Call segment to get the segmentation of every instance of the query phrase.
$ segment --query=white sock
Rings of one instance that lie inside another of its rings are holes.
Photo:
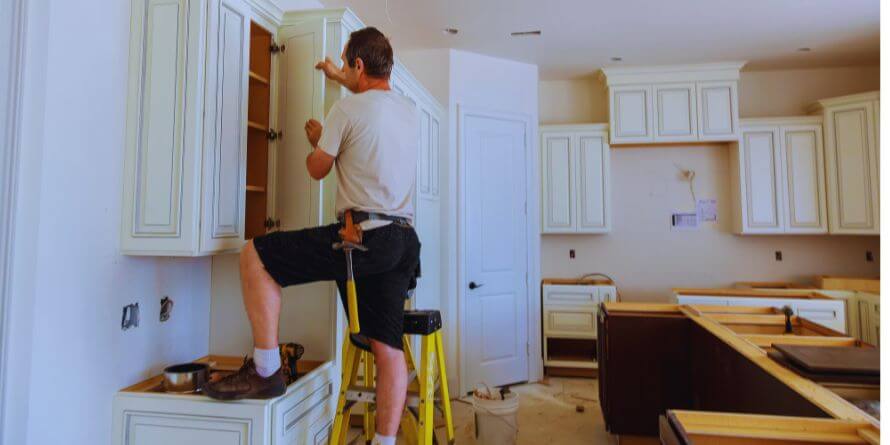
[[[375,436],[372,442],[372,445],[396,445],[396,436],[383,436],[379,434],[375,434]]]
[[[265,349],[255,348],[253,357],[257,373],[262,377],[267,378],[276,372],[281,366],[281,360],[279,350],[278,348],[270,349]]]

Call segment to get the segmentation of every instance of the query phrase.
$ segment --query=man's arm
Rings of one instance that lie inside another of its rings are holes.
[[[313,148],[313,150],[307,157],[306,161],[307,169],[311,177],[317,180],[323,179],[330,171],[334,163],[336,158],[318,147],[318,143],[322,132],[322,125],[317,120],[311,119],[305,124],[305,130],[309,141]]]

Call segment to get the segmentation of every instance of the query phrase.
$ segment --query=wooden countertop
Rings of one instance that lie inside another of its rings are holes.
[[[547,284],[556,285],[615,285],[612,281],[604,278],[590,279],[564,278],[542,278],[542,284],[547,285]]]
[[[867,423],[879,428],[880,424],[877,420],[829,389],[797,374],[769,358],[764,348],[772,340],[763,335],[751,335],[738,333],[728,326],[738,322],[745,317],[751,318],[751,323],[771,324],[784,323],[784,316],[760,313],[763,308],[693,306],[672,304],[661,304],[606,302],[603,307],[610,312],[647,312],[655,314],[682,314],[734,349],[747,359],[836,419]],[[838,334],[823,327],[823,337],[812,335],[800,336],[788,336],[781,340],[787,342],[788,337],[795,337],[809,342],[822,338],[827,342],[841,342],[848,343],[855,340]],[[809,323],[811,328],[820,331],[819,326],[793,316],[794,321]]]
[[[676,288],[672,289],[675,294],[693,296],[716,296],[739,297],[764,298],[776,298],[834,300],[835,298],[819,292],[812,290],[780,289],[749,289],[727,288]]]

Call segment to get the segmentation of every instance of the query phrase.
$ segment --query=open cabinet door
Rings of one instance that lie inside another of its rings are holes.
[[[311,148],[304,131],[305,122],[310,119],[324,120],[324,74],[314,68],[315,63],[325,57],[325,19],[317,18],[282,27],[279,31],[278,43],[284,46],[279,63],[279,124],[284,136],[278,145],[276,208],[282,232],[320,226],[323,202],[321,184],[309,176],[305,162]],[[336,286],[331,282],[319,282],[282,289],[282,312],[280,324],[280,342],[300,342],[305,348],[305,358],[311,360],[330,360],[340,348],[333,347],[336,336]]]

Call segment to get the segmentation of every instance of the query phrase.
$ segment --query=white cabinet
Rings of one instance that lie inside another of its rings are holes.
[[[652,108],[652,86],[641,85],[616,87],[610,90],[610,113],[614,118],[610,119],[611,139],[614,143],[618,141],[627,143],[640,142],[649,142],[653,141]]]
[[[611,229],[610,160],[606,126],[601,124],[561,126],[541,126],[542,209],[542,233],[605,233]]]
[[[737,88],[740,70],[744,62],[708,64],[640,67],[611,67],[601,70],[609,89],[610,135],[610,144],[636,144],[714,141],[732,141],[738,139],[738,93]]]
[[[786,233],[809,234],[827,232],[827,214],[824,189],[824,171],[821,117],[794,117],[789,118],[743,119],[740,142],[730,145],[732,195],[735,211],[734,219],[735,231],[742,234],[765,234]]]
[[[699,135],[699,141],[717,141],[736,140],[738,136],[738,104],[737,81],[720,81],[718,82],[701,82],[697,83],[699,112],[698,121],[700,130]]]
[[[879,112],[879,92],[873,92],[822,100],[813,106],[812,111],[821,114],[824,118],[829,232],[835,234],[880,234],[879,213],[879,127],[876,118]]]
[[[679,293],[673,295],[673,301],[678,304],[689,305],[730,306],[769,307],[780,309],[786,306],[790,307],[795,315],[805,318],[841,333],[847,333],[845,301],[828,297],[812,298],[790,296],[786,297],[779,295],[772,297],[765,297],[710,295],[691,295]]]
[[[681,141],[694,140],[697,134],[698,123],[696,87],[694,83],[680,83],[678,84],[660,84],[653,87],[655,103],[654,111],[655,115],[655,138],[664,141],[676,140]]]
[[[162,444],[167,445],[217,444],[260,445],[297,445],[327,443],[336,403],[335,383],[339,383],[339,369],[330,361],[311,371],[289,386],[285,394],[277,398],[266,400],[245,400],[234,402],[220,402],[198,394],[168,394],[160,390],[160,379],[156,377],[116,393],[113,402],[113,429],[112,444],[117,445]],[[240,357],[213,357],[212,359],[235,363],[235,370]]]
[[[544,348],[544,367],[596,369],[597,365],[596,339],[597,335],[597,314],[600,302],[617,301],[617,289],[611,285],[573,284],[543,284],[542,289],[542,297]]]

